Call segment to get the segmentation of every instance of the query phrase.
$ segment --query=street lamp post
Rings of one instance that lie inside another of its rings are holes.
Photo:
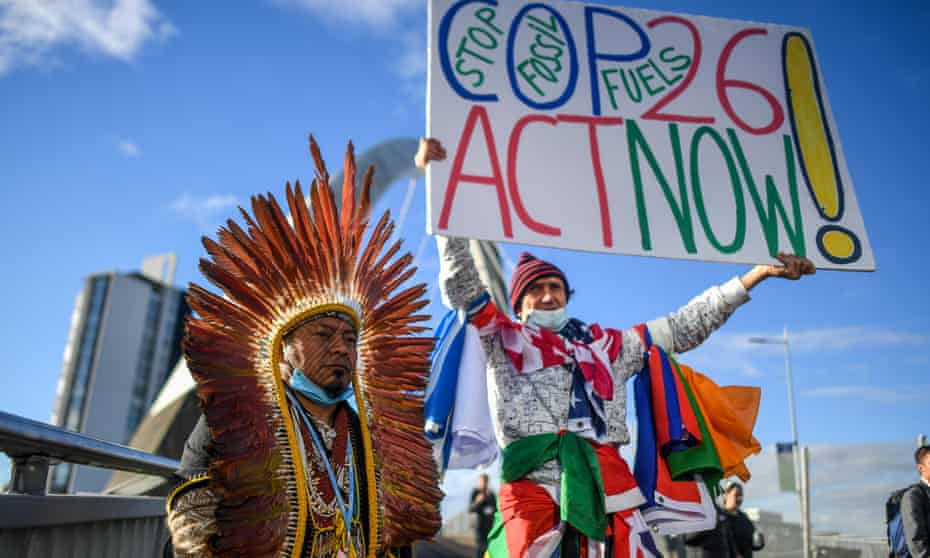
[[[803,554],[804,558],[810,557],[810,537],[809,504],[806,493],[809,489],[806,485],[806,477],[802,483],[801,475],[807,476],[807,468],[805,467],[801,470],[799,459],[800,448],[798,444],[797,426],[791,365],[790,346],[787,327],[784,327],[782,338],[772,337],[749,337],[748,342],[758,344],[774,344],[783,345],[785,349],[785,363],[787,390],[791,425],[795,487],[795,491],[800,494]],[[801,484],[805,486],[803,491]]]

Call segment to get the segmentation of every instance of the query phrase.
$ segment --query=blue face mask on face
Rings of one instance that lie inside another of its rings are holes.
[[[351,385],[340,393],[334,396],[319,386],[305,375],[302,370],[298,368],[294,368],[288,383],[290,387],[313,402],[320,405],[327,406],[331,406],[346,400],[353,395],[353,389]]]
[[[565,306],[554,310],[547,310],[535,309],[530,312],[527,321],[539,327],[545,328],[555,332],[560,331],[568,322],[567,311]]]

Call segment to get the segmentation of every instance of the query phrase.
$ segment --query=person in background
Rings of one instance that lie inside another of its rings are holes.
[[[477,488],[471,492],[469,512],[476,514],[475,526],[476,548],[476,557],[481,558],[485,553],[488,541],[488,535],[493,525],[494,517],[497,507],[495,494],[491,491],[488,485],[488,474],[481,474],[478,480]]]
[[[914,457],[920,478],[919,482],[910,488],[903,496],[901,500],[901,515],[907,547],[912,557],[917,558],[930,558],[930,445],[923,445],[916,450]]]
[[[743,558],[751,558],[754,551],[761,550],[765,544],[761,532],[757,532],[752,522],[746,514],[740,509],[743,502],[743,486],[736,482],[728,483],[724,498],[723,514],[726,514],[734,540],[738,555]]]
[[[743,501],[743,486],[736,482],[729,482],[726,487],[723,496],[723,507],[718,510],[718,521],[714,529],[702,532],[691,536],[686,539],[687,545],[698,546],[703,550],[702,555],[707,558],[751,558],[754,551],[761,550],[764,546],[764,539],[761,532],[756,532],[754,525],[747,515],[740,509]]]

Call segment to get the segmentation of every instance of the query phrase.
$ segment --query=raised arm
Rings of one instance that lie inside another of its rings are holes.
[[[465,239],[444,237],[436,235],[440,261],[439,284],[443,302],[448,306],[454,309],[467,309],[479,298],[488,291],[482,281],[469,248],[469,241]]]
[[[469,247],[469,240],[460,238],[448,238],[437,235],[436,238],[440,261],[439,283],[443,301],[448,306],[455,309],[467,309],[488,290],[482,281]],[[414,160],[417,167],[424,170],[431,161],[443,161],[446,157],[446,150],[439,141],[433,138],[421,138]]]
[[[772,277],[796,280],[803,276],[815,273],[815,265],[808,259],[782,253],[777,256],[782,265],[757,265],[741,277],[733,279],[718,287],[712,287],[694,299],[682,308],[666,317],[651,321],[647,324],[653,337],[653,342],[671,352],[680,353],[693,349],[702,343],[731,316],[738,307],[749,300],[749,291],[766,279]]]
[[[653,344],[661,347],[668,352],[680,353],[696,347],[725,322],[737,307],[749,299],[747,291],[737,277],[722,285],[711,287],[672,314],[645,322]],[[644,367],[645,346],[636,328],[630,328],[623,332],[622,339],[623,347],[617,360],[613,364],[614,372],[623,382]]]
[[[774,277],[796,280],[802,276],[815,273],[815,266],[808,259],[780,253],[778,258],[782,265],[758,265],[739,278],[735,277],[722,285],[711,287],[678,310],[666,316],[646,322],[652,342],[669,352],[682,353],[697,347],[707,339],[711,333],[723,325],[739,306],[749,300],[749,291],[767,278]],[[645,348],[636,330],[632,328],[623,333],[623,349],[618,360],[614,365],[615,371],[625,379],[642,368]]]
[[[739,306],[749,300],[749,293],[739,278],[734,278],[722,285],[711,287],[679,309],[667,316],[652,320],[646,323],[654,343],[669,352],[680,353],[693,349],[705,341],[711,333],[723,325]]]

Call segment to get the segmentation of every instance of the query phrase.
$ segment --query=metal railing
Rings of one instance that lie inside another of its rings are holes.
[[[50,466],[59,463],[77,464],[170,478],[179,467],[179,462],[118,444],[94,438],[0,411],[0,452],[6,453],[12,460],[11,480],[6,494],[0,494],[0,556],[15,556],[25,558],[116,558],[127,556],[138,558],[161,558],[169,538],[165,522],[165,499],[158,497],[101,495],[47,495]]]
[[[63,462],[166,477],[170,477],[180,466],[178,461],[151,454],[119,444],[83,435],[44,423],[28,419],[0,411],[0,452],[6,453],[12,460],[11,480],[8,492],[18,494],[43,495],[47,493],[49,467],[54,463]]]

